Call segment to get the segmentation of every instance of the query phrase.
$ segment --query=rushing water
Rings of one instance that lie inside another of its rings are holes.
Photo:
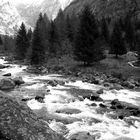
[[[2,69],[1,74],[8,73],[10,72],[13,76],[22,76],[26,83],[31,83],[33,84],[28,84],[23,88],[29,89],[34,91],[39,90],[50,90],[50,94],[45,95],[45,103],[40,103],[34,99],[27,102],[27,105],[36,113],[42,117],[48,122],[50,127],[55,131],[63,135],[68,139],[77,138],[76,140],[140,140],[140,118],[131,116],[126,118],[123,120],[118,119],[114,119],[106,112],[101,113],[98,109],[100,109],[99,104],[100,102],[94,102],[87,99],[83,100],[80,100],[82,95],[84,95],[88,92],[89,94],[103,87],[92,84],[87,83],[83,83],[82,81],[71,82],[67,82],[63,87],[59,85],[55,87],[47,86],[44,80],[51,79],[64,80],[69,81],[63,78],[59,75],[42,75],[44,76],[38,75],[30,74],[22,70],[27,66],[23,66],[15,65],[11,64],[9,68]],[[119,91],[113,90],[109,90],[105,89],[103,94],[101,96],[104,100],[108,100],[119,99],[120,101],[124,101],[135,105],[140,106],[140,92],[132,91],[124,89]],[[0,64],[4,64],[6,62],[0,58]],[[96,103],[98,106],[91,106],[92,103]],[[110,114],[114,114],[111,111]]]

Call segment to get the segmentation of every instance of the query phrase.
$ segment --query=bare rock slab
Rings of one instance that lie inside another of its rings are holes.
[[[49,127],[47,123],[42,120],[39,120],[36,116],[27,106],[23,105],[12,98],[4,95],[3,93],[0,93],[0,132],[2,135],[4,137],[10,140],[50,140],[66,140],[64,137],[56,133],[52,130]]]

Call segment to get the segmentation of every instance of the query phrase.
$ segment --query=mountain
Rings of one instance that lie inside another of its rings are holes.
[[[61,7],[61,9],[65,9],[65,7],[69,5],[73,0],[45,0],[37,1],[37,0],[32,3],[30,4],[23,4],[17,5],[17,9],[20,15],[25,19],[27,23],[33,27],[35,26],[35,23],[38,17],[39,13],[44,13],[42,14],[46,13],[49,18],[50,19],[54,19],[57,15],[60,9]]]
[[[21,2],[20,4],[16,5],[14,5],[14,1],[12,4],[12,1],[8,0],[0,0],[0,34],[14,35],[18,29],[22,22],[26,23],[27,27],[29,24],[29,26],[34,27],[37,19],[40,12],[42,13],[46,13],[49,18],[50,19],[54,19],[57,15],[60,9],[65,9],[65,7],[69,5],[73,0],[32,0],[32,3],[27,3]]]
[[[13,5],[7,0],[0,0],[0,34],[2,34],[13,35],[17,30],[23,21],[24,21],[19,14],[14,5]]]
[[[95,13],[98,18],[106,17],[115,18],[121,17],[126,15],[127,14],[131,15],[132,14],[139,14],[140,8],[140,0],[75,0],[65,9],[65,13],[69,15],[75,14],[79,14],[82,10],[85,5],[89,5],[94,13]]]

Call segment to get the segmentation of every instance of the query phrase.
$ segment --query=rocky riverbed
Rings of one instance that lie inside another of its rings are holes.
[[[74,76],[65,76],[58,74],[47,74],[47,70],[40,70],[44,72],[41,74],[32,72],[30,67],[30,74],[26,66],[21,66],[17,64],[5,64],[7,63],[4,59],[0,59],[1,68],[0,75],[0,88],[2,91],[1,99],[3,98],[3,94],[6,95],[6,99],[10,97],[10,101],[14,98],[18,103],[17,105],[22,109],[21,104],[27,107],[31,112],[35,114],[37,118],[35,118],[45,122],[39,126],[42,127],[43,132],[41,140],[48,139],[44,131],[44,123],[48,126],[54,131],[69,140],[135,140],[139,140],[140,136],[140,91],[139,89],[140,85],[139,81],[130,80],[126,81],[122,76],[116,74],[107,76],[103,74],[101,75],[97,73],[93,74],[84,74],[80,72],[76,72],[72,74],[68,74]],[[20,117],[18,118],[14,117],[14,122],[18,122]],[[52,140],[56,140],[56,133],[54,137],[51,134]],[[21,124],[21,130],[25,130],[25,126],[23,127]],[[37,132],[30,130],[33,126],[31,125],[29,130],[34,133]],[[30,123],[36,123],[31,120]],[[8,121],[11,125],[13,123]],[[36,127],[39,125],[39,120],[38,123]],[[7,129],[6,125],[4,128]],[[28,127],[26,129],[28,132]],[[5,122],[8,120],[4,120]],[[58,138],[61,140],[62,138]]]

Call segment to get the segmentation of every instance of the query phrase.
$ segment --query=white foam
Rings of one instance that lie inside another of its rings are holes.
[[[85,140],[83,135],[87,134],[84,132],[88,132],[92,137],[89,136],[89,140],[93,139],[100,140],[118,140],[116,139],[122,140],[128,137],[130,139],[135,140],[139,140],[140,136],[140,118],[133,117],[125,118],[134,122],[131,124],[127,123],[127,121],[116,119],[116,120],[109,117],[108,113],[97,113],[96,109],[100,106],[95,107],[90,105],[93,103],[99,104],[100,103],[89,101],[91,100],[86,99],[82,101],[79,101],[78,98],[75,98],[74,94],[67,92],[71,87],[79,90],[82,89],[94,91],[104,87],[92,84],[84,83],[81,81],[77,81],[73,82],[66,83],[66,86],[59,86],[55,87],[47,86],[50,90],[50,94],[45,96],[45,103],[40,103],[34,99],[27,102],[27,104],[32,110],[39,111],[50,120],[53,119],[49,123],[50,127],[55,131],[62,134],[69,139],[75,134],[79,132],[81,140]],[[22,76],[25,81],[31,83],[38,82],[30,86],[26,86],[26,88],[31,90],[46,89],[46,83],[40,80],[57,79],[64,79],[57,75],[45,75],[45,76],[29,74],[30,73],[23,72],[23,70],[26,66],[11,65],[11,67],[1,70],[6,73],[10,72],[16,76]],[[104,92],[101,96],[104,100],[108,100],[119,99],[120,101],[124,101],[135,105],[140,106],[140,96],[139,92],[126,90],[124,89],[119,91],[115,90],[110,91],[106,90]],[[6,61],[0,59],[0,63],[2,64]],[[62,123],[66,121],[68,124]]]

